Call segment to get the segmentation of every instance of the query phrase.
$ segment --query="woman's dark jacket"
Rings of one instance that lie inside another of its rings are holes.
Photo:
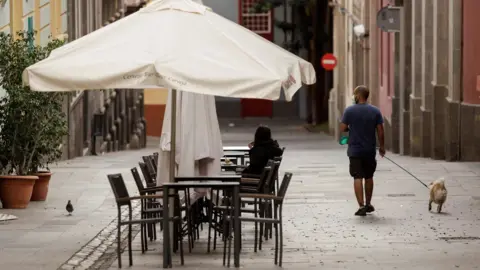
[[[272,160],[276,157],[282,156],[283,150],[279,146],[278,142],[273,140],[269,140],[267,141],[261,142],[254,145],[249,151],[250,164],[243,172],[242,174],[261,174],[270,159]]]

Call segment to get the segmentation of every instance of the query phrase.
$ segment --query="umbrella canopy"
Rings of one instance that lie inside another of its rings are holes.
[[[188,0],[156,0],[137,12],[53,51],[49,57],[27,68],[23,74],[24,83],[37,91],[71,91],[91,89],[132,88],[167,88],[202,94],[243,98],[278,99],[283,87],[286,99],[290,100],[303,83],[309,84],[315,83],[315,71],[310,63],[274,44],[245,28],[215,13],[211,9]]]

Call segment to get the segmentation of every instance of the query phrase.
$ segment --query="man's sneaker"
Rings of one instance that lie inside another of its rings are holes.
[[[366,212],[369,213],[376,211],[375,210],[375,208],[371,205],[366,205],[365,208],[366,208]]]
[[[367,211],[366,207],[363,206],[359,208],[355,214],[357,216],[365,216],[367,215]]]

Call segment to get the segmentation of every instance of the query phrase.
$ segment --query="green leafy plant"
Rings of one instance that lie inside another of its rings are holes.
[[[40,167],[46,167],[60,158],[62,154],[61,145],[68,132],[68,126],[66,117],[62,109],[64,94],[51,92],[44,93],[31,91],[29,87],[23,85],[22,78],[23,71],[29,66],[48,57],[52,50],[63,45],[63,41],[53,40],[43,47],[34,45],[35,33],[29,32],[18,32],[16,37],[10,34],[0,33],[0,85],[6,92],[6,96],[0,98],[0,164],[2,169],[1,174],[8,174],[27,175],[37,172]]]

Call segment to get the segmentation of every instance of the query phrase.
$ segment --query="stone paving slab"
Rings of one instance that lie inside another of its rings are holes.
[[[428,190],[420,183],[387,159],[378,159],[378,171],[375,178],[376,183],[373,202],[377,209],[375,213],[364,218],[352,215],[356,209],[352,180],[349,175],[345,148],[339,146],[326,135],[310,134],[294,127],[284,128],[277,124],[271,128],[275,138],[287,148],[280,172],[293,172],[294,176],[285,202],[284,217],[285,238],[284,261],[285,269],[443,269],[479,269],[480,259],[477,255],[480,243],[475,237],[480,237],[480,180],[479,163],[451,163],[420,158],[414,158],[388,154],[391,159],[411,172],[427,184],[438,177],[445,177],[449,195],[442,214],[428,212]],[[252,224],[245,224],[241,264],[243,269],[279,269],[273,263],[273,241],[269,240],[262,251],[253,253]],[[222,243],[212,254],[206,254],[206,235],[202,235],[192,254],[185,253],[185,266],[180,266],[179,257],[174,257],[174,268],[185,269],[222,269]],[[139,239],[136,239],[133,270],[159,269],[162,265],[161,238],[150,245],[153,249],[144,254],[140,252]],[[241,127],[224,129],[223,138],[231,145],[238,145],[250,138],[254,128],[238,125]],[[118,269],[115,261],[109,269]],[[124,254],[123,259],[125,263],[128,257]]]

